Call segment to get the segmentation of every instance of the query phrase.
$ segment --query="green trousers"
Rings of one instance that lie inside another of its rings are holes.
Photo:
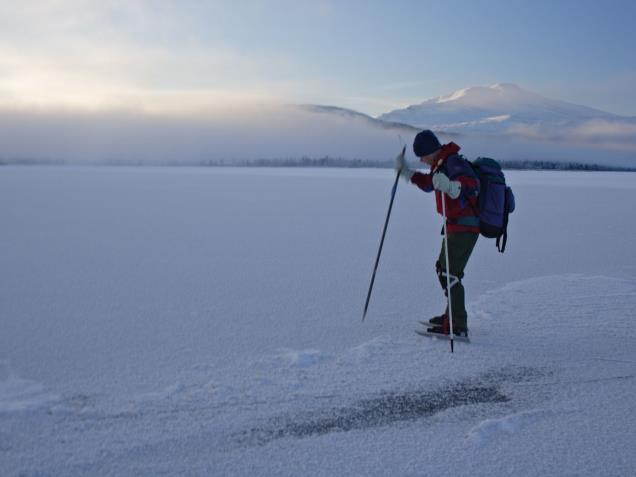
[[[458,329],[467,329],[467,313],[465,307],[465,291],[461,280],[464,275],[464,271],[478,238],[479,234],[468,232],[463,233],[448,233],[449,262],[451,285],[451,295],[450,299],[452,307],[454,327]],[[446,269],[445,246],[443,240],[440,254],[436,264],[436,269],[440,283],[445,292],[448,297]],[[452,276],[457,277],[457,283],[452,285],[453,280],[455,280]],[[448,313],[448,305],[445,312]]]

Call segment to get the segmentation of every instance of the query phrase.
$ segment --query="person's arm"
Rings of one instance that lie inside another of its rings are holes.
[[[412,183],[419,187],[421,189],[426,192],[432,192],[434,188],[432,180],[432,174],[428,173],[423,173],[415,171],[410,179]]]
[[[437,190],[448,195],[451,199],[455,199],[459,197],[462,189],[462,185],[460,181],[456,180],[450,180],[443,172],[438,172],[433,175],[432,179],[433,187]]]

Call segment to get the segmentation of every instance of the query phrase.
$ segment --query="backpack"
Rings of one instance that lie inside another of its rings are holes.
[[[493,159],[485,157],[478,157],[471,165],[479,180],[480,186],[478,201],[479,205],[480,234],[488,238],[496,238],[496,245],[499,252],[503,253],[506,248],[508,217],[515,209],[515,199],[511,188],[506,185],[505,178],[499,163]]]

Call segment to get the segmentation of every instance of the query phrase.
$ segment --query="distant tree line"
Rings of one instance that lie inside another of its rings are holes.
[[[40,159],[24,158],[6,159],[0,157],[0,166],[9,165],[58,165],[63,165],[67,163],[60,159]]]
[[[235,161],[224,165],[230,165],[244,167],[328,167],[351,168],[388,168],[393,167],[393,160],[377,161],[357,158],[353,159],[326,156],[319,158],[304,157],[300,158],[266,159],[260,159]]]
[[[636,171],[636,168],[584,163],[580,162],[550,161],[536,161],[534,160],[510,161],[503,160],[499,161],[503,169],[516,170],[560,170],[583,171],[621,171],[632,172]]]
[[[318,158],[304,157],[299,158],[262,158],[250,160],[218,159],[211,160],[158,161],[148,162],[141,160],[107,160],[100,162],[91,162],[90,165],[119,166],[159,166],[176,167],[180,166],[219,167],[283,167],[287,168],[298,167],[362,168],[393,168],[394,160],[351,159],[347,158],[326,156]],[[503,169],[512,170],[551,170],[574,171],[615,171],[636,172],[636,168],[604,165],[579,162],[553,161],[519,160],[500,160]],[[81,165],[80,161],[68,162],[58,159],[30,159],[26,158],[6,159],[0,157],[0,166],[5,165],[62,165],[66,164]]]
[[[203,166],[227,166],[250,167],[330,167],[353,168],[393,168],[394,160],[375,161],[366,159],[350,159],[326,156],[321,158],[313,158],[305,157],[298,159],[291,158],[283,159],[258,159],[227,162],[223,161],[205,161],[199,164]],[[636,172],[636,168],[584,163],[579,162],[523,160],[519,161],[511,160],[498,161],[505,170],[548,170],[593,171],[615,171]]]

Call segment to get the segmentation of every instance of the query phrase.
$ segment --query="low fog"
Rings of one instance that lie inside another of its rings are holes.
[[[137,161],[153,163],[196,163],[202,161],[226,161],[262,159],[337,157],[382,160],[393,157],[400,146],[400,135],[410,143],[417,130],[409,128],[379,127],[373,119],[364,116],[324,112],[303,106],[262,106],[250,108],[218,110],[212,112],[186,115],[167,115],[120,111],[104,113],[52,112],[5,112],[0,115],[0,157],[6,159],[62,160],[70,162]]]
[[[314,106],[263,106],[221,109],[197,114],[158,114],[128,111],[92,112],[62,111],[0,111],[0,160],[8,164],[35,161],[83,164],[121,163],[194,165],[209,162],[231,163],[259,159],[292,159],[325,157],[377,161],[392,159],[400,149],[402,142],[407,143],[408,160],[415,160],[410,145],[418,129],[406,125],[388,124],[364,115],[337,108]],[[619,139],[599,128],[585,134],[565,130],[548,136],[524,132],[506,134],[439,134],[442,141],[453,140],[460,144],[468,158],[484,155],[504,160],[531,160],[572,161],[631,167],[636,166],[636,133],[630,130]]]

